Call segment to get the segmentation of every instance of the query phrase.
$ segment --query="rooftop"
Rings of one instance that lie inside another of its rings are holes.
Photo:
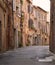
[[[33,5],[33,7],[37,9],[38,8],[46,13],[49,13],[47,11],[38,6]]]
[[[45,13],[49,13],[47,11],[38,6],[36,7],[38,8],[45,12]]]

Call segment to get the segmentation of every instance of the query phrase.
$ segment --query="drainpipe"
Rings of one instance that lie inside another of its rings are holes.
[[[14,49],[15,47],[15,42],[14,31],[14,17],[13,6],[13,0],[12,1],[12,15],[13,27],[13,39]]]
[[[23,33],[23,27],[22,16],[22,0],[20,0],[21,5],[20,9],[21,7],[21,13],[20,24],[21,36],[21,46],[23,46],[23,35],[22,37]]]

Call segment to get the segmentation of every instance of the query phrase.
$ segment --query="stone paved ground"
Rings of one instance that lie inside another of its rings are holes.
[[[0,56],[0,65],[55,65],[55,61],[46,63],[44,62],[38,62],[37,57],[39,58],[40,57],[45,57],[46,55],[50,55],[49,52],[48,47],[47,46],[43,47],[45,46],[41,47],[43,46],[30,46],[32,47],[19,48],[13,51],[9,51],[1,55]]]

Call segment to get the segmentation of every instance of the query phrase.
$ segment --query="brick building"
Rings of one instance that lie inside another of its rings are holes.
[[[50,33],[46,33],[48,32],[47,27],[49,24],[47,22],[47,15],[48,13],[44,10],[41,8],[37,6],[38,7],[35,6],[33,7],[34,11],[34,25],[36,29],[36,34],[35,41],[36,45],[48,45],[49,43],[48,38],[49,40],[49,36],[46,35]],[[49,29],[49,28],[48,27],[48,29]]]
[[[37,22],[38,17],[37,12],[37,6],[33,6],[33,11],[34,23],[35,30],[34,37],[34,45],[39,45],[40,43],[40,38],[39,34],[40,34],[38,26],[38,20]]]
[[[30,3],[28,7],[29,18],[28,23],[28,38],[30,45],[33,45],[34,41],[34,32],[35,34],[34,22],[33,9],[33,5],[31,0]]]
[[[47,21],[47,15],[48,13],[46,11],[39,7],[33,6],[32,1],[33,0],[24,0],[22,6],[22,12],[24,16],[24,19],[22,25],[23,23],[23,25],[22,29],[23,27],[22,38],[23,44],[22,42],[23,46],[30,45],[37,45],[35,44],[40,45],[47,45],[50,43],[46,41],[49,39],[49,36],[47,36],[47,28],[48,24],[46,23]],[[26,6],[25,7],[25,5],[26,5]]]
[[[23,39],[22,37],[23,41],[23,46],[30,45],[32,44],[32,39],[28,39],[30,38],[29,37],[33,38],[31,36],[32,32],[33,33],[32,29],[33,23],[33,19],[32,14],[33,16],[32,11],[33,13],[32,6],[33,8],[32,0],[24,0],[22,6],[22,12],[24,16],[23,21],[23,33],[22,31]],[[25,5],[26,5],[26,6],[25,7]]]
[[[49,24],[47,20],[47,12],[41,8],[39,7],[33,6],[32,1],[33,0],[0,0],[0,51],[4,51],[12,49],[17,48],[20,46],[36,45],[47,45],[48,43],[46,42],[49,42],[49,34],[48,27],[49,29]]]

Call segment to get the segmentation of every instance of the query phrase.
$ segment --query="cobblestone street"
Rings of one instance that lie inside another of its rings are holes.
[[[52,55],[50,54],[49,54],[48,47],[43,47],[45,46],[41,47],[43,46],[30,46],[32,47],[19,48],[18,49],[13,51],[9,51],[5,53],[0,55],[0,65],[55,65],[55,61],[51,62],[46,63],[48,62],[44,63],[46,62],[40,62],[36,59],[39,57],[45,57],[47,55]]]

